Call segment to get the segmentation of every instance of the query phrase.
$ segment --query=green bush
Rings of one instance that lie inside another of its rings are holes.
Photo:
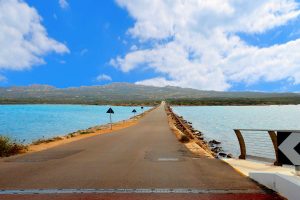
[[[16,142],[11,140],[9,137],[1,136],[0,137],[0,157],[4,157],[20,153],[26,150],[28,148],[25,145],[16,143]]]

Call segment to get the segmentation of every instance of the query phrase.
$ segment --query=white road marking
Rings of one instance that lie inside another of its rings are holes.
[[[179,161],[179,159],[177,158],[158,158],[158,161]]]
[[[140,188],[142,189],[41,189],[19,190],[0,190],[0,195],[4,195],[17,194],[21,195],[32,194],[72,194],[81,193],[85,194],[100,193],[98,194],[105,193],[109,194],[112,193],[139,193],[143,194],[156,193],[160,194],[165,193],[188,194],[208,194],[212,193],[217,194],[229,194],[233,193],[237,194],[262,193],[264,192],[260,190],[240,189],[242,190],[216,190],[210,189],[212,190],[204,189],[190,189],[182,188],[176,189],[160,188],[148,189],[144,189]]]

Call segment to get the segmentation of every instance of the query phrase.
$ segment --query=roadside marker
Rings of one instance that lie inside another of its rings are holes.
[[[106,111],[108,112],[105,112],[110,114],[110,119],[111,129],[112,131],[112,119],[111,114],[114,114],[114,112],[112,108],[111,107]]]
[[[134,112],[134,117],[136,112],[137,112],[134,108],[132,112],[133,114]]]
[[[278,159],[279,163],[284,164],[291,165],[295,165],[296,173],[298,175],[300,175],[300,133],[298,132],[277,132],[278,153]]]

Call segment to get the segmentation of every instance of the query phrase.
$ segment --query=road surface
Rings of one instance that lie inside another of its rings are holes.
[[[195,155],[190,152],[176,138],[169,127],[163,105],[162,105],[141,119],[137,125],[108,134],[94,136],[39,152],[21,155],[0,160],[0,198],[13,199],[23,195],[22,199],[33,199],[32,193],[46,193],[41,195],[45,198],[54,195],[59,199],[64,195],[64,199],[74,199],[73,190],[86,195],[91,199],[101,194],[108,199],[129,195],[128,199],[135,199],[137,195],[145,195],[145,198],[152,195],[173,195],[185,193],[200,193],[203,197],[215,194],[222,195],[256,195],[262,199],[275,198],[273,194],[269,194],[254,182],[238,173],[227,164],[219,160]],[[15,192],[20,195],[10,195]],[[35,189],[44,189],[39,192]],[[116,193],[114,197],[111,193]]]

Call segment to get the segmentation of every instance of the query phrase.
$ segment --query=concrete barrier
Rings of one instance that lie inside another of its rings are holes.
[[[277,192],[281,195],[285,197],[290,200],[299,200],[300,198],[300,178],[296,176],[281,174],[277,173],[263,172],[249,172],[249,177],[261,184]]]

